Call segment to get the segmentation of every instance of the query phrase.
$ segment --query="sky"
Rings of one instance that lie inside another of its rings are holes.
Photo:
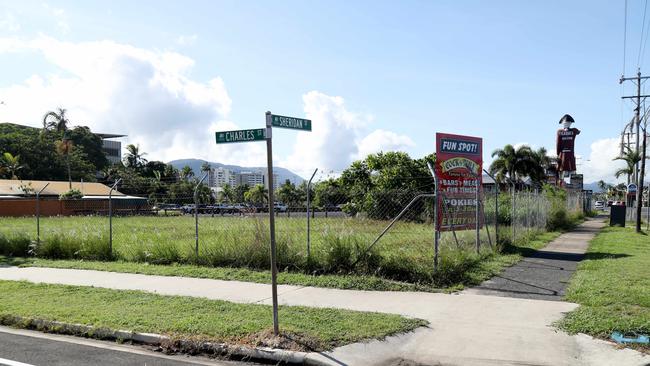
[[[618,135],[633,113],[631,104],[620,99],[633,92],[633,85],[619,85],[621,74],[631,75],[650,66],[642,38],[644,1],[628,0],[626,45],[624,54],[624,4],[616,1],[315,1],[0,1],[0,8],[0,121],[39,126],[46,111],[65,107],[73,125],[87,125],[95,132],[126,134],[122,144],[139,144],[149,160],[196,158],[228,164],[263,167],[267,161],[264,143],[216,145],[214,131],[263,127],[265,111],[313,120],[313,132],[274,131],[274,163],[308,178],[315,168],[323,175],[340,172],[353,161],[374,152],[400,150],[418,158],[434,152],[436,131],[482,137],[485,167],[491,162],[490,152],[507,144],[527,144],[553,152],[558,121],[566,113],[572,114],[581,133],[577,138],[578,172],[585,174],[585,182],[614,181],[613,173],[622,162],[611,161],[619,153]],[[650,13],[646,20],[650,34]]]

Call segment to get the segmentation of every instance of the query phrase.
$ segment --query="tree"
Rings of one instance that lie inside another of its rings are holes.
[[[126,147],[127,152],[124,156],[124,162],[125,166],[139,172],[142,171],[147,161],[144,157],[145,153],[140,151],[139,145],[128,144]]]
[[[245,193],[249,191],[250,187],[248,184],[241,184],[243,185],[239,185],[234,188],[234,200],[239,203],[244,202],[245,200]]]
[[[182,180],[187,180],[191,179],[195,175],[191,167],[187,165],[185,165],[181,170],[179,174],[180,174],[181,181]]]
[[[93,133],[88,127],[82,126],[75,126],[77,127],[67,130],[68,138],[72,143],[75,149],[81,151],[85,154],[87,162],[93,165],[95,172],[105,169],[110,164],[103,149],[103,141],[98,135]],[[74,171],[72,175],[74,176]]]
[[[228,203],[232,203],[234,201],[235,197],[235,192],[231,186],[227,184],[222,187],[222,191],[220,192],[220,196],[221,200]]]
[[[624,161],[625,165],[623,168],[616,170],[614,174],[617,179],[622,175],[626,175],[628,183],[630,182],[630,178],[634,173],[635,167],[637,163],[641,161],[641,153],[626,146],[624,152],[619,156],[612,160],[620,160]]]
[[[67,136],[68,126],[71,122],[67,119],[66,110],[62,108],[58,108],[57,111],[48,111],[43,118],[43,132],[46,133],[51,131],[55,131],[60,134],[62,134],[62,139],[57,144],[57,151],[61,154],[65,156],[69,183],[69,189],[72,189],[72,179],[70,163],[70,154],[72,150],[72,141],[68,140]]]
[[[314,191],[314,205],[322,208],[326,208],[346,203],[348,200],[345,190],[341,188],[341,183],[339,180],[331,178],[327,180],[319,182],[315,185]]]
[[[492,152],[491,156],[496,157],[489,168],[490,173],[494,175],[498,182],[503,182],[507,176],[513,182],[520,181],[523,177],[535,175],[539,173],[540,163],[536,161],[535,154],[528,145],[523,145],[517,148],[510,144],[506,144],[503,149],[497,149]]]
[[[541,186],[546,182],[546,173],[550,171],[554,172],[557,159],[549,156],[545,147],[541,147],[534,151],[531,150],[530,159],[530,163],[528,167],[528,174],[534,182]]]
[[[203,174],[205,174],[209,173],[211,169],[211,165],[207,162],[203,162],[200,169]]]
[[[261,205],[268,201],[268,191],[262,184],[257,184],[246,192],[244,196],[245,200],[252,203],[256,205]]]
[[[10,152],[5,152],[2,157],[2,161],[0,165],[4,168],[9,175],[10,179],[17,180],[18,178],[16,174],[18,170],[20,170],[24,167],[20,163],[20,155],[13,156]]]
[[[362,161],[356,161],[342,173],[340,178],[341,188],[349,198],[349,202],[342,208],[350,215],[360,212],[366,212],[370,218],[381,219],[393,217],[414,197],[420,193],[433,191],[434,183],[426,164],[436,158],[432,154],[420,159],[413,159],[407,154],[403,152],[391,152],[381,153],[371,154]],[[418,206],[413,210],[414,214],[411,218],[416,217],[420,212]]]
[[[300,202],[300,198],[301,194],[297,189],[294,183],[287,179],[279,188],[277,194],[278,199],[289,207],[296,206]],[[288,215],[290,215],[290,210],[288,210]]]

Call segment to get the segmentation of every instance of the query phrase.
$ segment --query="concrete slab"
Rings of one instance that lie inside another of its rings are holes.
[[[562,301],[570,279],[588,248],[590,241],[605,224],[600,220],[593,219],[586,221],[571,232],[563,234],[543,248],[516,264],[506,269],[500,274],[484,282],[478,286],[465,290],[464,293],[558,301]]]

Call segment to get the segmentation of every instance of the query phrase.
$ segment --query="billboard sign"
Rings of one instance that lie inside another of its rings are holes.
[[[476,227],[476,192],[482,188],[482,138],[442,133],[436,133],[436,158],[435,171],[438,181],[438,191],[441,195],[438,207],[438,228],[443,231],[454,229],[462,230]],[[479,222],[480,227],[483,222]]]
[[[581,174],[572,174],[570,177],[569,184],[565,187],[570,190],[582,191],[584,187],[583,184],[583,175]]]

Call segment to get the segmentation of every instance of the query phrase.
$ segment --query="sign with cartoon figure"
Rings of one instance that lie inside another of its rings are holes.
[[[580,130],[576,128],[572,128],[571,126],[575,121],[570,115],[565,114],[558,123],[563,126],[557,131],[556,144],[556,151],[558,158],[558,166],[559,178],[569,177],[576,172],[576,162],[574,150],[575,140],[578,134],[580,134]]]
[[[436,158],[435,171],[439,183],[438,192],[442,195],[439,200],[437,220],[439,229],[443,231],[454,229],[462,230],[476,227],[476,194],[478,188],[479,192],[482,186],[482,138],[441,133],[436,133]]]

